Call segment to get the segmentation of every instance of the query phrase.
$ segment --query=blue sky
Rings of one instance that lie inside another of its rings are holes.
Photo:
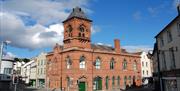
[[[7,47],[6,52],[17,56],[18,57],[25,57],[29,58],[33,57],[37,55],[42,51],[47,52],[51,51],[54,44],[57,42],[62,45],[63,34],[62,36],[63,28],[61,22],[68,16],[70,12],[73,7],[78,6],[82,7],[83,9],[89,17],[89,18],[93,20],[93,26],[92,43],[102,43],[108,45],[112,45],[112,47],[114,43],[113,39],[117,38],[121,40],[121,46],[129,50],[129,51],[136,50],[148,50],[153,48],[154,40],[155,42],[154,36],[164,28],[171,20],[177,16],[177,12],[176,7],[177,0],[31,0],[27,1],[25,0],[21,0],[21,4],[19,4],[18,0],[6,0],[8,1],[0,0],[1,8],[0,14],[1,24],[1,28],[0,33],[1,31],[0,41],[10,40],[11,42]]]

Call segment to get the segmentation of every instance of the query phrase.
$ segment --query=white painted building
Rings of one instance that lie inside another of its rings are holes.
[[[37,87],[42,87],[40,88],[45,87],[45,83],[46,79],[45,81],[46,77],[46,53],[42,53],[40,54],[36,57],[37,69]]]
[[[0,73],[0,80],[9,81],[13,80],[12,79],[13,67],[14,58],[7,55],[3,56],[1,63],[1,64],[0,68],[1,66],[0,70],[1,68]]]
[[[31,64],[30,67],[30,84],[32,87],[36,87],[37,81],[36,83],[37,74],[37,70],[36,72],[37,68],[36,59],[33,59]]]
[[[22,71],[23,65],[26,63],[22,61],[23,62],[16,61],[18,62],[14,62],[14,65],[13,70],[15,71],[14,74],[15,72],[17,76],[22,76],[23,72]]]
[[[142,52],[141,55],[141,70],[142,78],[147,78],[152,77],[152,68],[151,70],[152,66],[151,63],[151,59],[148,58],[148,54],[146,52]]]
[[[30,79],[31,69],[31,64],[34,63],[34,60],[32,60],[23,65],[22,69],[21,73],[22,71],[21,76],[22,74],[22,80],[25,81],[25,84],[29,84],[30,83]]]

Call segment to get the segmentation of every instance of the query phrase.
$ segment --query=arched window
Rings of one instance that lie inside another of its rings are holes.
[[[106,89],[108,89],[109,79],[109,77],[107,75],[105,80],[107,81],[105,81]]]
[[[95,68],[98,69],[100,69],[101,63],[99,56],[96,60],[95,64]]]
[[[85,69],[85,57],[83,56],[81,56],[79,62],[79,67],[83,69],[84,67]]]
[[[85,32],[84,34],[85,30],[85,29],[83,25],[80,25],[79,30],[79,35],[77,36],[81,37],[85,37]]]
[[[134,75],[132,79],[133,79],[133,85],[137,84],[136,83],[136,77]]]
[[[127,82],[127,78],[128,77],[124,76],[124,86],[126,89]]]
[[[69,69],[71,68],[72,62],[72,61],[69,56],[66,58],[66,68]]]
[[[67,87],[70,87],[71,83],[70,77],[67,77]]]
[[[111,70],[115,68],[114,67],[115,62],[113,57],[110,62],[110,68]]]
[[[79,33],[78,37],[81,37],[81,33]]]
[[[129,81],[130,86],[132,84],[131,77],[130,75],[128,79]]]
[[[72,30],[73,30],[71,25],[70,24],[67,28],[67,31],[66,32],[68,33],[68,37],[72,37]]]
[[[114,88],[115,84],[115,77],[113,75],[112,80],[112,85]]]
[[[80,29],[80,32],[84,32],[84,30],[85,30],[83,26],[81,25],[79,29]]]
[[[133,67],[134,71],[137,70],[137,63],[136,59],[133,63]]]
[[[82,37],[85,37],[85,34],[83,32]]]
[[[123,64],[123,70],[126,70],[127,68],[127,63],[126,59],[124,59]]]
[[[117,77],[117,83],[119,87],[120,85],[120,76]]]

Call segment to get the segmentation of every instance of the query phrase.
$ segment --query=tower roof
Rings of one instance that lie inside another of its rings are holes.
[[[90,21],[91,22],[93,20],[88,19],[88,18],[82,9],[78,7],[74,7],[76,8],[73,8],[73,10],[66,20],[64,21],[63,22],[63,23],[67,21],[68,20],[72,19],[73,18],[78,18]]]

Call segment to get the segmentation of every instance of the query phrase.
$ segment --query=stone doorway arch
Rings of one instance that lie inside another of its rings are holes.
[[[88,88],[87,83],[87,78],[84,76],[83,76],[79,78],[77,82],[78,84],[78,91],[87,91],[87,86]]]

